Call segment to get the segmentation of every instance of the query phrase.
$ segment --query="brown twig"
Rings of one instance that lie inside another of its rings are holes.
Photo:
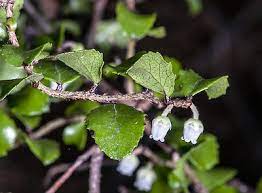
[[[15,0],[5,0],[1,1],[0,2],[0,6],[5,8],[6,12],[6,20],[7,18],[6,26],[9,38],[10,43],[14,46],[17,47],[19,47],[19,43],[15,32],[16,28],[16,24],[14,24],[12,20],[13,14],[13,9],[15,2]]]
[[[65,99],[70,100],[85,100],[96,101],[100,103],[122,103],[122,101],[139,101],[144,100],[161,107],[166,106],[166,103],[153,96],[153,94],[149,92],[145,92],[133,94],[124,94],[108,95],[104,94],[102,95],[96,94],[92,92],[86,91],[78,91],[74,92],[64,91],[59,91],[53,90],[39,82],[33,86],[41,91],[46,94],[53,97]],[[172,104],[175,106],[173,107],[182,108],[188,108],[191,104],[192,102],[190,98],[188,99],[174,99],[169,101],[168,104]]]
[[[87,47],[92,48],[94,47],[95,43],[95,37],[97,29],[97,27],[103,15],[104,10],[107,4],[108,0],[96,0],[95,3],[93,13],[90,29],[88,35],[86,37]]]
[[[63,173],[72,165],[68,163],[61,163],[63,164],[59,164],[54,166],[49,169],[43,181],[44,187],[47,187],[51,182],[53,178],[57,175],[61,173]],[[84,171],[88,169],[90,165],[89,163],[85,163],[80,166],[79,167],[76,171]]]
[[[201,182],[200,182],[198,178],[195,174],[195,173],[188,164],[185,164],[184,169],[186,175],[190,180],[193,186],[194,191],[197,193],[208,193],[208,191]]]
[[[93,167],[90,167],[89,182],[89,193],[100,193],[100,189],[101,173],[101,168],[103,160],[103,154],[98,147],[94,153],[91,158],[91,163],[89,164]]]
[[[77,159],[71,167],[55,182],[46,192],[47,193],[55,193],[65,182],[73,173],[76,169],[80,166],[89,158],[96,152],[97,152],[98,147],[97,146],[93,146],[89,149],[83,154],[77,158]]]
[[[70,123],[81,122],[83,122],[85,120],[85,116],[81,115],[70,118],[58,118],[49,122],[45,125],[44,125],[35,132],[31,134],[30,133],[30,138],[34,139],[38,139],[48,134],[56,129],[64,126]]]
[[[145,146],[141,146],[143,145],[140,146],[133,151],[133,154],[136,155],[142,155],[147,158],[154,163],[159,165],[171,168],[175,168],[175,166],[174,162],[173,162],[169,160],[165,160],[160,157],[154,153],[151,149]]]

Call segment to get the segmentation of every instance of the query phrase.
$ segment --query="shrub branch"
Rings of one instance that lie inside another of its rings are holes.
[[[45,192],[48,193],[54,193],[65,183],[68,178],[70,178],[74,171],[86,161],[96,152],[97,152],[98,147],[97,146],[93,146],[89,149],[83,154],[77,158],[77,159],[71,167],[69,167],[67,171]]]
[[[52,97],[60,98],[68,100],[86,100],[95,101],[101,103],[122,103],[125,101],[147,101],[160,107],[166,106],[167,104],[165,101],[162,101],[155,97],[153,95],[151,92],[146,92],[131,94],[120,94],[110,95],[104,94],[100,95],[93,92],[87,91],[75,91],[77,92],[61,91],[53,90],[40,82],[36,84],[33,84],[33,86],[41,91],[46,94]],[[189,108],[192,103],[191,98],[186,98],[188,99],[175,99],[168,101],[168,104],[173,104],[175,106],[173,107],[182,108]]]

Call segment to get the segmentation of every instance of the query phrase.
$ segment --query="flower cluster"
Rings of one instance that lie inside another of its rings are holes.
[[[151,164],[147,164],[149,165],[142,167],[138,169],[135,182],[134,181],[134,185],[138,190],[143,191],[150,191],[152,186],[152,185],[156,179],[156,175],[153,169]],[[137,168],[139,164],[139,160],[137,157],[137,156],[130,154],[132,155],[127,156],[122,160],[119,163],[118,168],[117,166],[117,171],[123,175],[129,176],[133,176],[132,175]]]
[[[192,144],[196,144],[198,139],[200,135],[204,130],[203,124],[199,119],[199,114],[196,107],[193,103],[190,107],[193,113],[193,117],[188,119],[184,124],[183,136],[180,138],[186,142],[191,142]],[[166,136],[168,131],[171,130],[172,126],[171,122],[167,115],[170,113],[173,107],[174,106],[170,105],[163,111],[162,115],[156,117],[152,122],[152,131],[150,137],[151,138],[157,141],[164,142]],[[157,177],[152,167],[152,164],[149,164],[143,167],[139,168],[136,175],[136,179],[133,185],[140,191],[150,191]],[[136,156],[131,154],[120,161],[120,162],[116,170],[123,175],[131,176],[139,165],[139,160]]]
[[[204,130],[204,127],[202,123],[199,119],[199,113],[195,105],[193,103],[190,107],[193,113],[193,118],[188,119],[184,124],[183,136],[184,137],[180,138],[186,142],[191,142],[192,144],[196,144],[198,139],[200,135]],[[166,116],[171,112],[173,106],[168,106],[164,111],[161,116],[156,117],[152,122],[152,131],[150,137],[157,141],[165,142],[164,141],[164,139],[167,134],[167,133],[172,127],[170,119]]]

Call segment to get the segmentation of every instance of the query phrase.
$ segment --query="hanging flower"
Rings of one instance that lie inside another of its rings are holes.
[[[202,123],[199,119],[199,113],[195,105],[192,102],[192,105],[190,107],[193,114],[193,118],[188,119],[184,124],[184,127],[183,136],[184,137],[180,138],[186,142],[191,142],[192,144],[196,144],[197,142],[197,140],[202,132],[204,131],[204,127]]]
[[[197,140],[204,129],[203,125],[201,121],[196,119],[190,118],[184,124],[184,128],[182,140],[184,140],[186,142],[191,142],[192,144],[196,144],[197,142]]]
[[[172,127],[170,119],[167,117],[162,115],[157,117],[152,121],[152,131],[150,137],[151,139],[152,137],[155,141],[159,141],[164,142],[164,139],[168,131],[171,130],[171,126]]]
[[[136,178],[134,185],[139,191],[150,191],[153,183],[155,182],[156,178],[157,178],[155,173],[153,169],[151,164],[148,165],[140,168],[137,173]]]
[[[132,176],[133,172],[135,171],[139,164],[139,159],[134,155],[132,154],[125,157],[125,158],[121,160],[117,168],[117,171],[123,175],[130,176]]]

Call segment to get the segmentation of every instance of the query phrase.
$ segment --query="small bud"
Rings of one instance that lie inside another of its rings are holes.
[[[6,22],[9,27],[11,31],[16,31],[17,27],[17,22],[13,19],[15,18],[10,17],[12,18],[8,18]]]
[[[139,159],[134,155],[132,154],[125,157],[125,158],[121,160],[117,168],[117,171],[123,175],[130,176],[132,176],[133,172],[135,171],[139,164]]]
[[[204,129],[202,122],[200,120],[192,118],[190,118],[184,123],[184,127],[183,136],[184,137],[180,138],[186,142],[191,142],[192,144],[196,144],[198,138],[203,131]]]
[[[154,119],[153,118],[152,125],[152,129],[151,133],[150,138],[152,138],[156,141],[159,141],[164,142],[164,139],[169,129],[170,131],[172,126],[171,123],[171,122],[169,118],[165,116],[159,116]]]
[[[152,165],[147,165],[149,166],[141,167],[138,171],[136,177],[136,179],[134,185],[139,191],[150,191],[152,186],[152,185],[156,179],[156,175],[152,168]]]
[[[54,82],[53,80],[50,84],[50,87],[52,90],[63,91],[67,88],[69,84],[67,83],[62,84]]]

